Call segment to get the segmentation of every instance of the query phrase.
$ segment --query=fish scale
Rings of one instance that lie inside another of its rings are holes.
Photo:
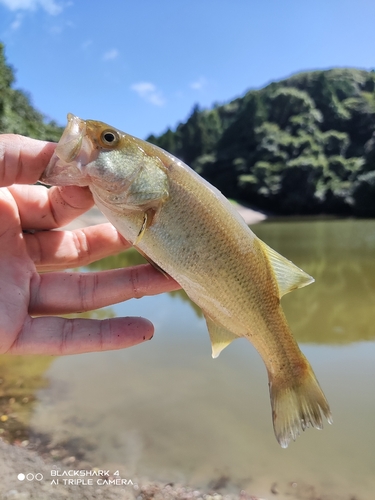
[[[185,164],[160,148],[124,133],[104,123],[91,120],[84,121],[73,115],[68,115],[68,124],[41,180],[49,184],[89,186],[97,205],[121,234],[137,248],[151,263],[174,278],[201,309],[205,317],[212,345],[212,356],[217,357],[223,349],[238,337],[246,337],[259,352],[267,368],[274,430],[278,442],[285,447],[309,426],[322,428],[322,414],[332,422],[329,406],[309,363],[300,350],[291,333],[280,304],[281,297],[286,293],[309,284],[314,280],[302,270],[270,248],[255,235],[224,196]]]

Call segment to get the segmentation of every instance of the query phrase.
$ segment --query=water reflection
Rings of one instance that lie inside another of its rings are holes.
[[[29,436],[29,424],[33,409],[37,403],[35,394],[39,389],[49,384],[44,374],[51,364],[54,358],[50,356],[18,356],[0,355],[0,434],[1,438],[10,443],[23,443],[27,444]]]
[[[334,221],[288,222],[270,222],[252,227],[254,232],[272,247],[291,260],[315,278],[315,283],[305,288],[289,294],[283,298],[282,303],[287,316],[293,323],[293,333],[298,341],[306,343],[337,344],[375,339],[375,222],[371,220],[340,220]],[[87,269],[91,270],[119,268],[146,262],[133,248],[124,253],[101,260],[90,265]],[[183,290],[169,294],[189,302],[199,317],[203,317],[200,308],[190,301]]]
[[[104,270],[120,268],[127,267],[133,265],[143,264],[147,262],[135,249],[131,248],[130,249],[117,255],[110,256],[100,260],[101,261],[94,262],[87,266],[86,265],[86,269],[91,270]]]
[[[285,296],[282,303],[288,318],[293,319],[293,332],[299,342],[312,343],[337,344],[375,339],[375,222],[371,220],[358,221],[352,220],[340,221],[316,221],[308,223],[271,223],[254,227],[254,231],[271,246],[296,263],[316,279],[314,284]]]
[[[135,250],[132,248],[115,256],[110,256],[86,266],[85,270],[106,270],[127,267],[147,263],[146,259]],[[193,302],[188,297],[184,290],[178,290],[167,293],[169,296],[177,298],[188,303],[196,313],[198,317],[203,317],[203,314],[200,308]],[[86,317],[91,317],[92,312],[86,313]]]
[[[375,221],[317,221],[311,222],[266,223],[254,227],[254,231],[265,241],[315,277],[316,283],[283,297],[283,302],[289,322],[304,352],[310,360],[331,405],[335,423],[321,432],[310,430],[287,450],[280,449],[273,436],[266,372],[257,353],[245,339],[235,341],[215,360],[211,360],[209,339],[205,323],[180,292],[130,301],[93,313],[102,317],[109,315],[142,315],[154,321],[156,333],[152,341],[130,349],[56,358],[47,373],[50,385],[39,392],[31,424],[33,432],[48,434],[53,448],[65,447],[76,453],[72,443],[78,443],[82,459],[100,468],[113,466],[127,472],[166,482],[180,480],[195,485],[219,484],[220,477],[227,477],[226,486],[237,491],[241,489],[263,498],[270,498],[271,484],[279,493],[278,498],[310,498],[306,491],[314,491],[314,497],[340,500],[372,498],[375,487],[375,400],[371,381],[375,378],[374,308],[375,290]],[[93,264],[89,270],[124,266],[144,262],[134,251]]]

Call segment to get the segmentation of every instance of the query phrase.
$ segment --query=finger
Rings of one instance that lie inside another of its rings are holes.
[[[116,254],[127,249],[131,246],[117,231],[109,222],[72,231],[43,231],[32,234],[24,234],[24,239],[29,256],[34,262],[38,271],[54,271],[88,265],[90,263],[105,257]]]
[[[153,324],[143,318],[117,318],[105,320],[75,319],[69,319],[53,317],[43,318],[32,318],[28,317],[19,335],[7,353],[12,354],[28,354],[61,355],[75,354],[120,349],[130,347],[152,338],[154,330]]]
[[[134,298],[140,298],[144,296],[150,296],[179,289],[180,285],[171,278],[165,276],[150,265],[146,264],[122,269],[89,273],[49,273],[40,275],[37,281],[32,281],[29,314],[38,315],[67,314],[92,310]]]
[[[46,142],[12,134],[4,134],[0,136],[0,186],[9,186],[13,184],[33,184],[38,180],[45,169],[56,147],[55,143]]]
[[[12,196],[7,188],[0,188],[0,252],[2,262],[7,257],[14,259],[16,258],[27,259],[27,253],[23,242],[19,216],[17,206]]]
[[[91,208],[94,204],[92,196],[88,187],[67,186],[65,187],[52,187],[49,189],[43,186],[38,186],[15,185],[8,188],[12,194],[17,203],[23,230],[31,229],[40,230],[58,228],[67,224]]]

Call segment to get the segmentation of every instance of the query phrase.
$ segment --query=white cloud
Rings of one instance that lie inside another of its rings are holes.
[[[49,33],[53,35],[59,35],[64,31],[64,27],[60,25],[51,25],[48,29]]]
[[[87,50],[93,43],[94,42],[90,39],[88,39],[84,41],[81,45],[81,49],[83,50]]]
[[[20,28],[21,24],[22,24],[23,16],[21,13],[17,13],[17,14],[14,20],[11,24],[10,27],[12,30],[16,30]]]
[[[207,81],[205,77],[200,77],[199,79],[195,81],[190,84],[190,87],[195,90],[200,90],[205,86],[207,85]]]
[[[63,6],[55,0],[0,0],[0,4],[4,5],[4,6],[13,11],[24,10],[29,10],[33,11],[40,7],[44,9],[48,13],[52,15],[57,15],[63,10]]]
[[[105,52],[102,59],[106,61],[111,60],[112,60],[116,59],[119,55],[119,51],[116,49],[112,49],[106,52]]]
[[[162,106],[165,104],[165,100],[163,97],[161,92],[157,90],[156,86],[150,82],[140,82],[132,85],[131,88],[134,91],[144,100],[153,104],[157,106]]]

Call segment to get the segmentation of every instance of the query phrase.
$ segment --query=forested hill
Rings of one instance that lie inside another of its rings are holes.
[[[375,217],[375,73],[352,69],[333,69],[331,70],[300,73],[279,82],[273,83],[260,90],[253,90],[227,104],[203,110],[196,105],[186,123],[180,123],[174,131],[169,129],[160,137],[150,136],[149,140],[182,159],[229,197],[277,214],[337,214]],[[27,93],[14,88],[15,72],[5,59],[3,46],[0,42],[0,133],[9,132],[46,140],[58,141],[63,129],[34,109]]]
[[[225,105],[217,105],[210,109],[201,110],[196,105],[186,123],[180,123],[174,131],[169,129],[159,137],[151,136],[147,139],[183,160],[228,196],[279,214],[315,214],[319,213],[366,216],[375,217],[375,73],[353,69],[332,69],[325,71],[304,72],[271,84],[260,90],[252,90]]]
[[[11,66],[6,63],[4,52],[4,46],[0,42],[0,133],[15,133],[44,140],[58,141],[62,133],[63,129],[52,121],[46,121],[44,116],[33,108],[30,98],[26,93],[13,87],[15,79],[14,71]]]

